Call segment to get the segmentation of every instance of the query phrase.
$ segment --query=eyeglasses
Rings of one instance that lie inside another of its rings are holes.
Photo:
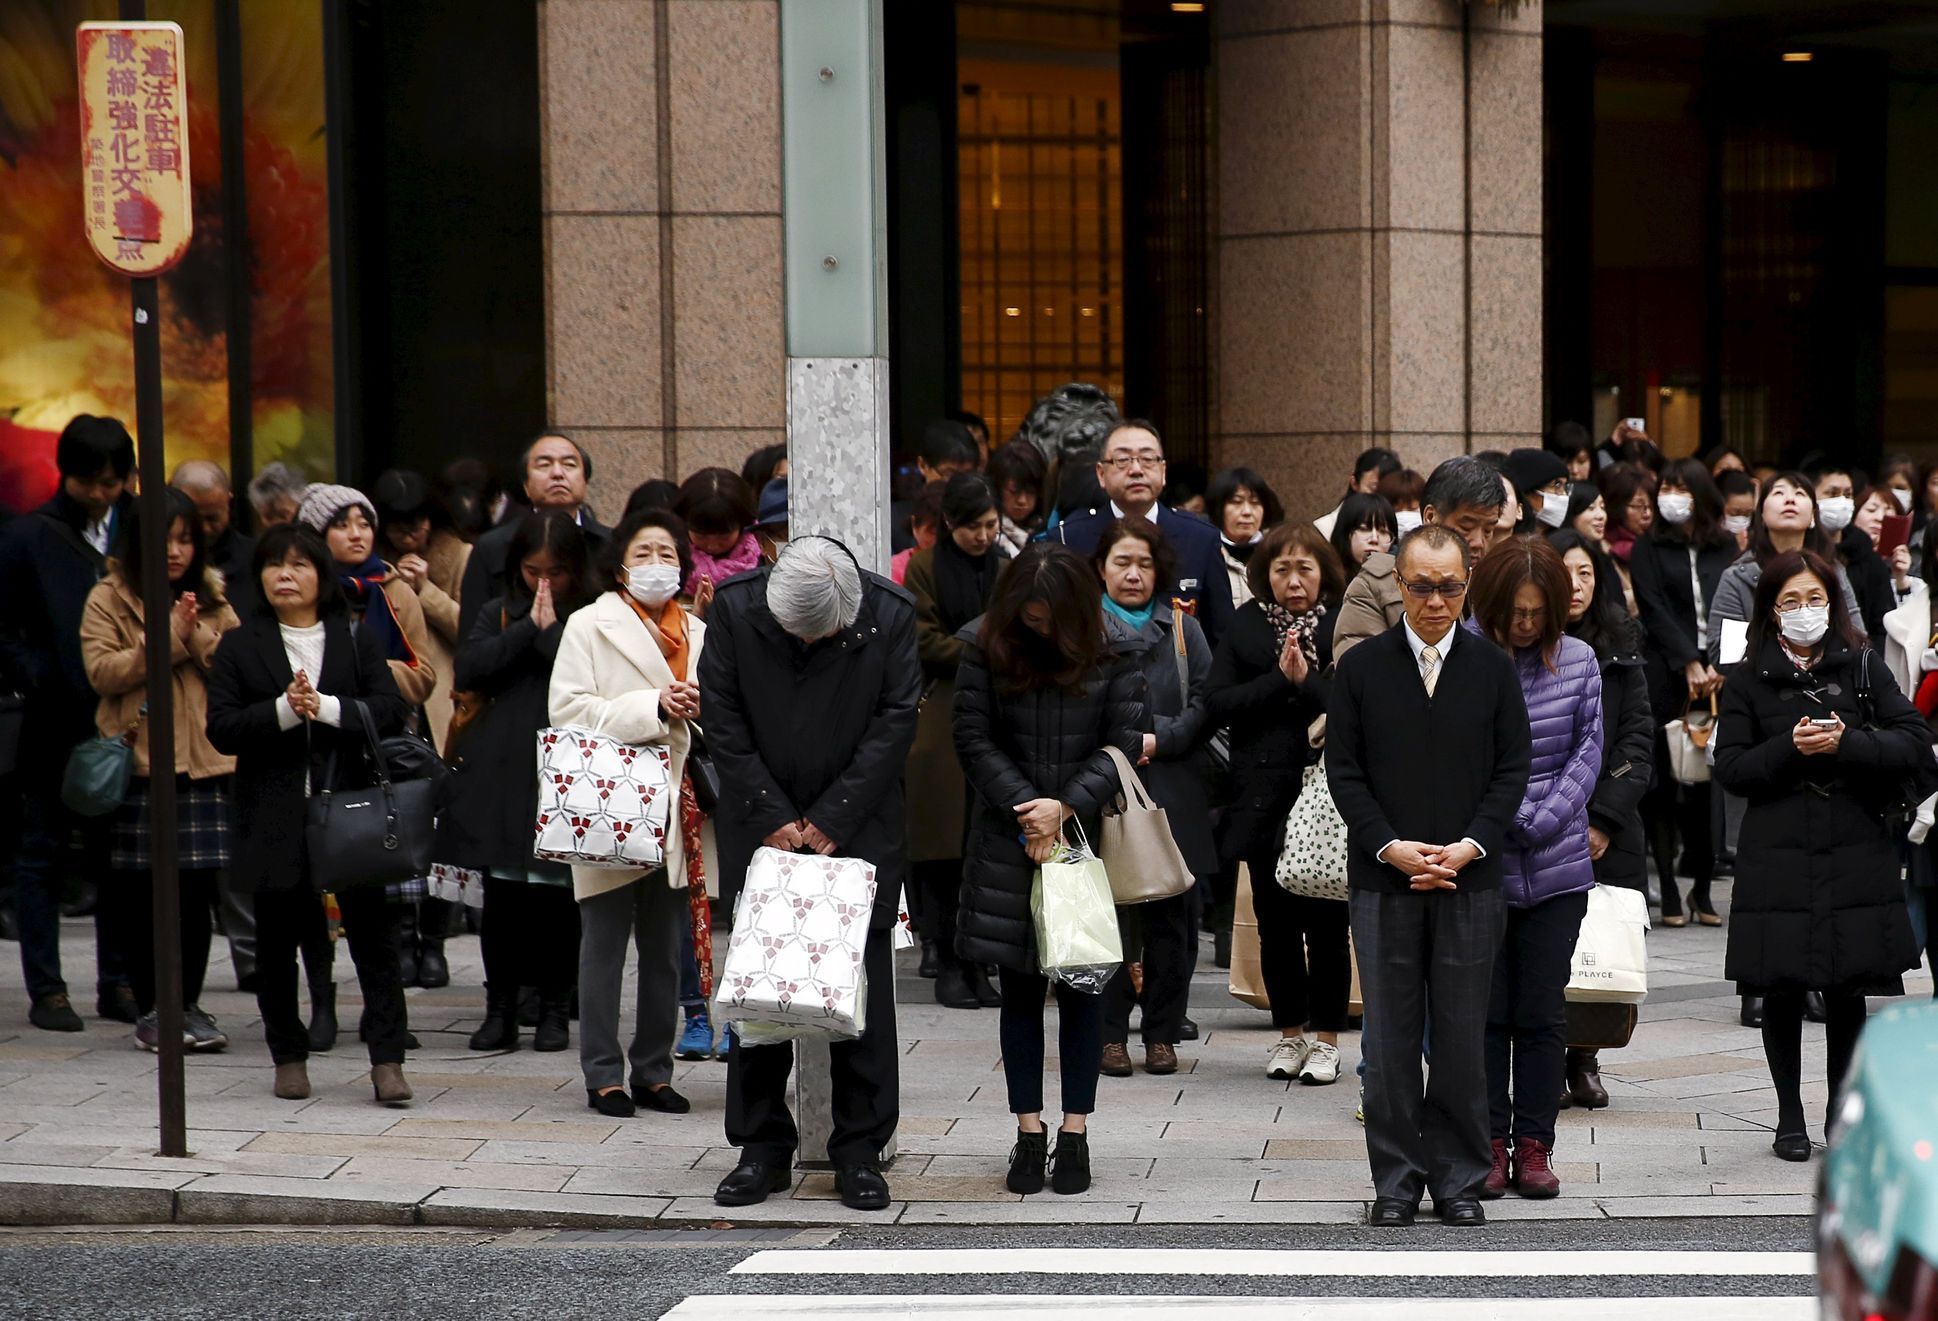
[[[1631,512],[1642,512],[1650,510],[1653,506],[1653,502],[1644,495],[1631,500],[1626,507]]]
[[[1161,453],[1147,451],[1133,454],[1112,456],[1101,459],[1100,463],[1118,470],[1123,471],[1135,466],[1152,467],[1162,465],[1165,461]]]
[[[1828,598],[1824,596],[1818,596],[1805,600],[1792,600],[1780,602],[1775,606],[1778,614],[1789,614],[1804,608],[1826,608],[1830,605]]]
[[[1565,478],[1556,480],[1538,489],[1545,496],[1557,496],[1565,498],[1570,494],[1570,484]]]
[[[1466,581],[1454,581],[1427,583],[1406,582],[1402,579],[1402,584],[1407,593],[1421,600],[1429,599],[1437,595],[1448,601],[1458,600],[1464,595],[1468,585]]]
[[[1525,610],[1515,607],[1512,611],[1512,617],[1515,623],[1519,624],[1536,625],[1544,623],[1547,617],[1546,609]]]

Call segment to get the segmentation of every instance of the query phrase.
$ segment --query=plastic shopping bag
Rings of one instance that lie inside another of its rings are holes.
[[[1104,866],[1091,850],[1078,827],[1079,845],[1059,843],[1057,854],[1037,869],[1031,900],[1039,962],[1045,976],[1088,994],[1100,994],[1123,961],[1121,938],[1110,883]]]

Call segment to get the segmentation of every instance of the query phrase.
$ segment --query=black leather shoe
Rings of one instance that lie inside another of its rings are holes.
[[[1486,1221],[1484,1210],[1479,1200],[1471,1198],[1450,1199],[1446,1204],[1436,1203],[1436,1212],[1443,1224],[1454,1227],[1472,1227],[1484,1225]]]
[[[937,1003],[944,1007],[955,1009],[978,1009],[982,1007],[981,1001],[969,979],[966,965],[957,960],[944,963],[939,970],[934,986],[934,995]]]
[[[921,942],[917,976],[932,980],[937,977],[939,969],[937,950],[935,941],[926,939]]]
[[[1812,1153],[1812,1144],[1807,1134],[1779,1134],[1773,1141],[1773,1151],[1781,1159],[1792,1162],[1808,1162]]]
[[[97,999],[97,1014],[100,1018],[132,1024],[136,1023],[140,1016],[132,989],[125,985],[114,985],[100,990]]]
[[[1182,1020],[1179,1032],[1179,1040],[1183,1042],[1190,1042],[1199,1040],[1199,1029],[1194,1020],[1187,1017]]]
[[[883,1176],[874,1168],[864,1165],[839,1167],[836,1171],[835,1182],[842,1204],[848,1208],[863,1211],[881,1210],[889,1206],[890,1190]]]
[[[713,1198],[717,1205],[735,1207],[754,1205],[765,1201],[770,1194],[784,1192],[791,1188],[791,1171],[785,1166],[770,1166],[757,1161],[742,1161],[718,1185]]]
[[[1821,991],[1806,991],[1804,999],[1804,1011],[1806,1021],[1817,1024],[1827,1023],[1827,1007],[1824,995]]]
[[[1744,1028],[1761,1029],[1764,1021],[1764,997],[1744,995],[1741,999],[1741,1007],[1739,1015],[1739,1022]]]
[[[1408,1227],[1414,1224],[1417,1211],[1417,1206],[1398,1199],[1382,1198],[1375,1201],[1369,1213],[1367,1223],[1373,1227],[1389,1228]]]
[[[601,1092],[588,1088],[588,1107],[610,1118],[632,1118],[635,1113],[635,1102],[624,1090]]]
[[[1000,993],[991,981],[988,973],[980,967],[972,967],[968,976],[969,985],[981,1008],[1000,1007],[1001,1003]]]
[[[668,1085],[654,1089],[635,1085],[632,1091],[632,1099],[639,1109],[671,1114],[685,1114],[691,1111],[691,1102]]]

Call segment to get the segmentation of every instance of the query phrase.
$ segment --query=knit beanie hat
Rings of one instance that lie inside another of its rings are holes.
[[[318,483],[308,486],[296,516],[297,521],[320,533],[324,532],[345,510],[353,506],[361,507],[374,529],[377,525],[377,517],[371,502],[361,491],[348,486]]]
[[[1503,474],[1512,484],[1523,501],[1529,493],[1540,490],[1556,481],[1568,480],[1568,467],[1559,457],[1543,449],[1525,448],[1512,451],[1503,463]]]

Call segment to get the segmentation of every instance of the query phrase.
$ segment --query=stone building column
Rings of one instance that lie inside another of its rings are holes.
[[[603,517],[616,518],[632,486],[649,477],[680,478],[705,465],[738,468],[748,451],[785,440],[786,400],[780,200],[779,0],[540,0],[539,17],[547,286],[549,423],[577,437],[594,457],[593,503]]]
[[[1217,463],[1252,465],[1276,485],[1294,517],[1313,517],[1334,505],[1358,450],[1387,444],[1422,473],[1451,454],[1538,444],[1542,426],[1542,6],[1533,0],[1510,17],[1480,0],[1232,0],[1217,7],[1217,306],[1214,430]]]

